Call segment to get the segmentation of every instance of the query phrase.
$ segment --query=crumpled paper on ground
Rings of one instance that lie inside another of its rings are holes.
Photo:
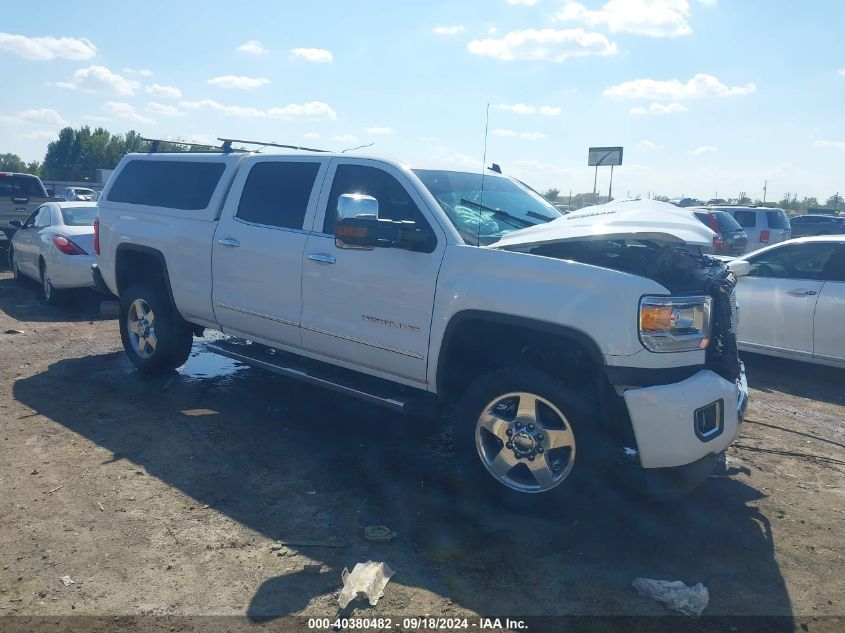
[[[395,572],[384,563],[368,561],[364,563],[357,563],[351,573],[345,567],[342,573],[343,587],[338,597],[338,601],[341,608],[346,608],[353,599],[361,598],[368,599],[370,606],[375,606],[384,593],[384,589],[389,580]]]
[[[632,584],[639,594],[664,603],[668,608],[690,616],[699,616],[706,607],[709,600],[709,593],[706,587],[700,582],[691,587],[680,581],[657,580],[644,578],[636,578]]]

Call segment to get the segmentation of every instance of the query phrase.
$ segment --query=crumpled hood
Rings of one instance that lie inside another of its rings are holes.
[[[549,222],[508,233],[489,248],[518,250],[522,247],[532,247],[551,243],[580,240],[641,239],[696,246],[710,246],[715,234],[688,210],[667,203],[651,200],[619,200],[582,209]]]

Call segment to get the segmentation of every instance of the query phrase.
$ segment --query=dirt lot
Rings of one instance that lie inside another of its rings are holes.
[[[667,505],[648,504],[611,488],[603,489],[587,510],[560,521],[519,516],[457,496],[438,484],[437,470],[450,468],[448,445],[440,438],[420,439],[401,417],[212,356],[198,342],[188,366],[164,378],[144,379],[134,372],[122,353],[115,320],[98,315],[98,298],[86,294],[60,310],[40,304],[35,286],[18,287],[4,270],[0,280],[0,615],[246,614],[254,618],[292,614],[335,616],[341,569],[369,559],[387,562],[396,572],[377,607],[355,609],[362,615],[665,614],[664,606],[638,596],[630,586],[636,576],[704,583],[711,593],[706,614],[812,616],[810,631],[830,621],[819,616],[845,615],[843,560],[845,437],[845,372],[756,357],[746,357],[753,397],[741,437],[729,453],[727,475],[710,478],[694,495]],[[392,544],[368,544],[360,535],[369,524],[386,524],[399,533]],[[273,552],[276,540],[334,546],[291,545]],[[322,564],[322,573],[308,573],[308,563]],[[59,578],[68,574],[76,583],[65,588]]]

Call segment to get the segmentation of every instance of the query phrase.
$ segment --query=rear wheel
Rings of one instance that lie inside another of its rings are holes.
[[[53,285],[52,279],[48,268],[43,258],[40,262],[40,269],[42,298],[49,305],[60,305],[64,303],[68,296],[68,291],[56,289]]]
[[[463,472],[469,485],[495,500],[515,508],[554,514],[565,509],[571,512],[575,501],[584,499],[600,478],[604,463],[597,405],[581,391],[571,388],[545,373],[530,367],[517,366],[493,371],[478,378],[468,389],[457,406],[453,429],[458,456],[465,464]]]
[[[190,355],[193,337],[191,326],[175,311],[166,293],[161,288],[141,283],[132,286],[121,294],[120,325],[121,338],[127,355],[134,366],[144,373],[156,373],[174,369],[184,364]]]

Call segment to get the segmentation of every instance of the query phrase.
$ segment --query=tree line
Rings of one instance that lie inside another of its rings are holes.
[[[130,131],[123,134],[113,134],[101,127],[92,130],[89,126],[83,126],[77,129],[66,127],[60,131],[56,140],[49,143],[43,161],[24,162],[18,155],[11,153],[0,154],[0,171],[8,171],[30,173],[49,181],[95,181],[98,169],[114,169],[126,153],[149,151],[149,142],[142,139],[141,135],[134,131]],[[163,144],[161,149],[168,151],[198,151],[205,148],[190,147],[177,142]]]

